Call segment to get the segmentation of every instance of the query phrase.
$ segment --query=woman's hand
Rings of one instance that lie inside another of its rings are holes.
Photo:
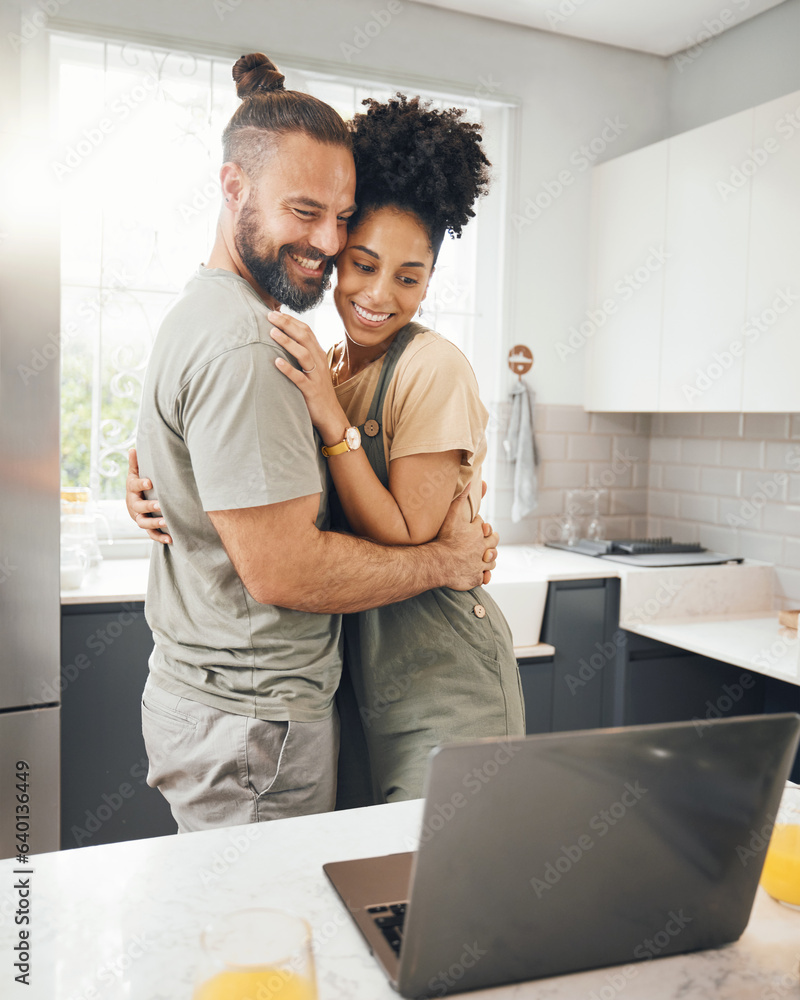
[[[331,379],[326,354],[320,346],[312,330],[304,323],[293,317],[277,312],[269,312],[269,319],[273,326],[270,334],[277,344],[283,347],[298,361],[302,370],[298,370],[283,359],[276,359],[277,368],[300,389],[306,402],[312,422],[327,446],[340,442],[349,422],[337,398]]]
[[[172,540],[168,533],[158,529],[166,527],[166,522],[160,515],[160,505],[158,501],[145,499],[143,491],[153,488],[150,480],[140,478],[136,448],[129,451],[129,469],[126,484],[126,505],[130,516],[139,527],[146,531],[148,535],[152,540],[165,544],[171,544]]]

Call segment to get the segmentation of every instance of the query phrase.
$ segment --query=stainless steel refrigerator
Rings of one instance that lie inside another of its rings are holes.
[[[59,263],[57,206],[52,185],[44,177],[50,157],[46,142],[31,133],[35,124],[20,117],[0,118],[0,166],[0,858],[15,856],[24,844],[32,854],[59,848],[59,705],[60,701],[59,492],[60,479],[59,410]],[[0,89],[18,86],[18,79],[9,79],[3,69]],[[20,781],[18,770],[29,773]]]

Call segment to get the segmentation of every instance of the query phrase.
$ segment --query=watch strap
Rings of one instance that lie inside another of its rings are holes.
[[[323,455],[326,457],[334,456],[351,450],[346,439],[333,446],[323,446],[321,450]]]

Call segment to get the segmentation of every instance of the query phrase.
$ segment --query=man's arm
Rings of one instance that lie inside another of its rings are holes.
[[[240,578],[255,601],[311,612],[324,613],[354,612],[401,601],[435,587],[446,586],[459,590],[469,590],[485,582],[484,574],[494,569],[498,537],[479,517],[470,522],[466,490],[451,505],[437,539],[424,545],[387,547],[345,534],[319,531],[314,524],[319,508],[319,494],[259,507],[208,512],[211,519]]]

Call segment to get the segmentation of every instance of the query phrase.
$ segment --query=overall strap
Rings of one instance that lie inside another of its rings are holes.
[[[397,364],[403,352],[415,335],[425,329],[418,324],[410,323],[400,331],[385,354],[377,385],[371,402],[366,421],[360,427],[362,445],[372,468],[384,487],[388,490],[389,478],[385,453],[382,421],[385,398]]]

